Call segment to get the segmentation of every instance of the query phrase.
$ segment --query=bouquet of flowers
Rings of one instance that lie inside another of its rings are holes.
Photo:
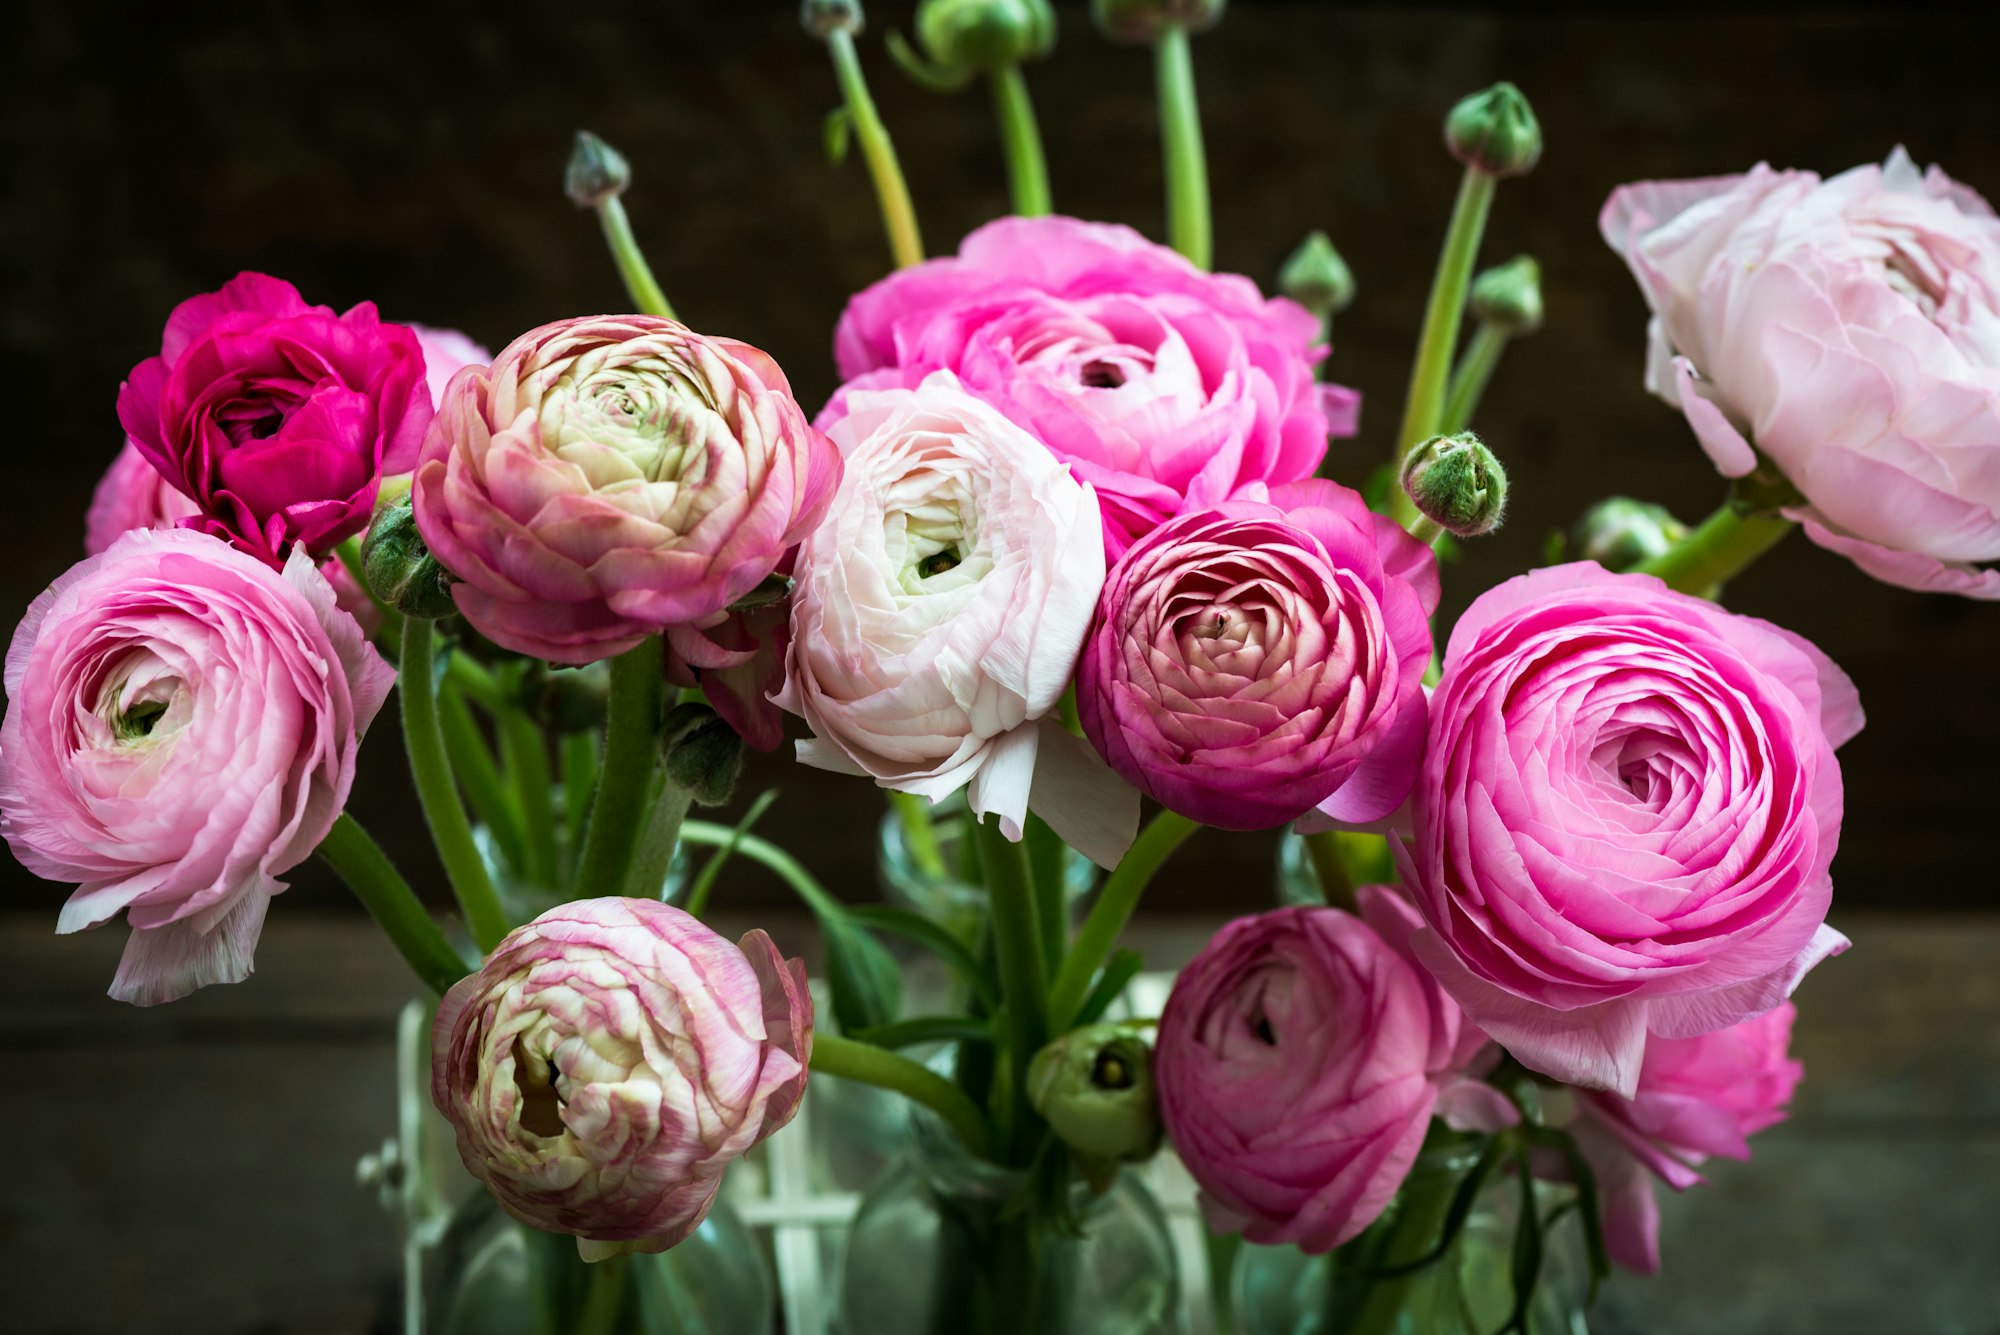
[[[0,746],[0,829],[24,866],[76,887],[56,929],[129,928],[111,995],[144,1006],[245,977],[281,878],[316,852],[349,884],[436,1000],[430,1088],[466,1168],[521,1225],[573,1239],[589,1278],[550,1271],[563,1329],[652,1329],[645,1267],[701,1229],[731,1164],[785,1125],[826,1076],[906,1097],[913,1139],[976,1185],[945,1205],[922,1303],[932,1323],[986,1332],[1171,1328],[1171,1313],[1085,1311],[1071,1263],[1136,1165],[1169,1143],[1196,1183],[1211,1232],[1311,1257],[1318,1331],[1581,1329],[1549,1278],[1558,1242],[1580,1249],[1587,1277],[1657,1267],[1655,1179],[1680,1190],[1781,1117],[1802,1070],[1787,1054],[1794,987],[1848,941],[1825,924],[1843,807],[1838,749],[1863,723],[1854,684],[1809,642],[1722,606],[1726,582],[1795,528],[1880,581],[1993,599],[2000,590],[2000,223],[1976,193],[1902,155],[1831,178],[1779,171],[1621,187],[1601,223],[1653,307],[1643,373],[1730,485],[1697,525],[1621,496],[1585,513],[1542,566],[1483,591],[1449,628],[1436,625],[1441,565],[1503,518],[1506,472],[1472,427],[1505,348],[1543,319],[1533,259],[1478,270],[1482,231],[1501,182],[1530,173],[1543,148],[1527,99],[1503,82],[1450,109],[1443,140],[1462,169],[1393,446],[1373,471],[1325,477],[1329,439],[1356,434],[1360,401],[1324,374],[1353,276],[1322,234],[1301,245],[1269,297],[1250,278],[1209,272],[1209,213],[1190,39],[1222,16],[1223,0],[1095,0],[1097,27],[1155,55],[1171,243],[1055,214],[1023,69],[1054,44],[1047,0],[925,0],[897,63],[933,87],[992,86],[1015,210],[932,260],[860,68],[856,0],[806,0],[841,90],[828,150],[857,147],[877,191],[895,271],[853,297],[833,336],[842,388],[811,414],[766,353],[679,321],[632,234],[620,155],[580,134],[566,189],[599,219],[636,310],[546,323],[491,353],[459,334],[311,304],[287,282],[249,272],[180,304],[115,399],[125,439],[89,508],[85,558],[36,598],[12,636]],[[788,714],[800,763],[874,782],[919,873],[978,887],[969,917],[842,903],[792,853],[751,832],[771,794],[718,822],[691,813],[733,804],[745,750],[784,746]],[[1160,1015],[1111,1019],[1142,963],[1118,941],[1152,877],[1200,829],[1285,829],[1286,903],[1229,922],[1180,974]],[[346,807],[360,745],[394,686],[414,789],[461,913],[440,924]],[[823,930],[825,1003],[762,930],[730,942],[702,921],[730,858],[760,861],[794,887]],[[949,973],[954,1001],[936,1014],[904,1015],[891,936]],[[1492,1282],[1467,1279],[1477,1219],[1503,1200]]]

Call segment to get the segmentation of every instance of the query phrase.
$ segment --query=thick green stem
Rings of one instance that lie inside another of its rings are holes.
[[[605,238],[626,290],[640,312],[668,319],[677,318],[671,304],[658,283],[635,237],[621,199],[615,194],[608,194],[597,204],[596,209]]]
[[[558,887],[557,848],[552,797],[553,781],[543,734],[519,708],[508,707],[498,720],[503,755],[523,821],[526,878],[536,885],[552,889]]]
[[[578,897],[610,896],[623,892],[644,818],[656,794],[663,685],[663,642],[659,636],[650,636],[637,647],[611,660],[605,743],[599,777],[573,885]]]
[[[976,1104],[954,1084],[915,1061],[875,1046],[823,1032],[814,1032],[809,1068],[815,1073],[854,1080],[901,1094],[939,1114],[976,1156],[987,1157],[992,1146],[987,1125]]]
[[[527,867],[523,824],[517,796],[504,785],[497,765],[460,688],[448,677],[439,692],[440,723],[448,758],[469,803],[489,831],[503,861],[518,874]]]
[[[1042,216],[1051,213],[1052,205],[1048,173],[1040,133],[1024,76],[1018,65],[1005,65],[993,71],[990,78],[1007,166],[1013,213],[1019,216]]]
[[[1006,1086],[1016,1107],[1024,1103],[1028,1062],[1048,1039],[1048,986],[1039,919],[1024,846],[1007,839],[995,820],[979,820],[975,826],[990,909],[992,931],[1001,980],[1010,1080]],[[1011,1108],[1002,1125],[1019,1132]],[[1011,1150],[1023,1150],[1017,1134]]]
[[[339,815],[317,852],[350,887],[421,980],[435,992],[442,993],[467,973],[466,967],[405,880],[373,838],[348,814]]]
[[[1212,261],[1212,227],[1209,190],[1201,125],[1195,87],[1189,34],[1183,27],[1168,26],[1155,44],[1156,80],[1167,192],[1168,236],[1171,246],[1200,268],[1207,269]]]
[[[920,796],[893,790],[888,793],[889,802],[897,817],[911,858],[925,875],[941,881],[949,876],[931,816],[931,802]]]
[[[620,1254],[607,1257],[591,1265],[583,1302],[570,1329],[572,1335],[614,1335],[619,1329],[619,1322],[628,1284],[629,1255]]]
[[[435,844],[470,931],[482,952],[490,950],[508,931],[508,923],[490,875],[476,847],[444,745],[438,710],[433,621],[411,618],[404,627],[399,685],[405,741],[412,778]]]
[[[1303,837],[1325,901],[1331,906],[1353,912],[1357,909],[1356,893],[1340,850],[1337,831],[1328,830]]]
[[[923,248],[914,208],[892,142],[869,93],[851,33],[834,30],[826,39],[850,122],[874,184],[895,267],[908,267],[923,261]]]
[[[1509,340],[1508,336],[1491,323],[1482,321],[1478,325],[1449,381],[1439,433],[1448,434],[1465,430],[1470,424]]]
[[[661,898],[679,840],[681,830],[692,799],[691,792],[662,775],[658,785],[658,794],[635,852],[624,892],[628,896],[653,899]]]
[[[1164,809],[1145,826],[1118,866],[1107,879],[1058,972],[1050,993],[1049,1012],[1054,1034],[1068,1030],[1099,969],[1103,966],[1150,880],[1173,851],[1200,827],[1196,822]]]
[[[1638,565],[1635,570],[1660,577],[1676,590],[1700,594],[1724,583],[1760,558],[1793,530],[1795,523],[1780,516],[1745,512],[1727,502],[1667,551]]]

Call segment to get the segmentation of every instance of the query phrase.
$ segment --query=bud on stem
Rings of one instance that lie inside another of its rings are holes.
[[[627,292],[640,312],[668,319],[675,318],[673,308],[659,285],[633,233],[620,197],[630,183],[630,167],[623,155],[589,131],[578,131],[565,174],[565,192],[578,207],[594,209]]]
[[[1527,100],[1513,84],[1504,81],[1460,101],[1446,117],[1445,142],[1459,162],[1496,178],[1522,175],[1533,169],[1543,149],[1541,129]]]
[[[1278,282],[1280,292],[1303,305],[1324,323],[1348,308],[1355,296],[1355,281],[1351,270],[1325,233],[1317,230],[1309,234],[1288,259],[1280,271]]]
[[[451,577],[428,549],[416,527],[412,502],[407,494],[377,513],[361,548],[362,569],[369,591],[379,601],[414,619],[433,620],[455,614],[456,608],[450,591]]]
[[[1142,1037],[1121,1025],[1101,1024],[1074,1030],[1037,1051],[1028,1069],[1027,1090],[1030,1103],[1058,1135],[1077,1154],[1103,1160],[1132,1162],[1150,1157],[1159,1147],[1163,1135],[1153,1077],[1151,1046]]]
[[[1454,435],[1433,437],[1419,445],[1406,459],[1402,475],[1403,487],[1417,511],[1437,527],[1458,537],[1478,536],[1496,528],[1504,517],[1507,483],[1505,472],[1487,447],[1470,431]]]

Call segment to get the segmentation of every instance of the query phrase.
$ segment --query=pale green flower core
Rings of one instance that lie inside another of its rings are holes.
[[[674,357],[658,354],[616,360],[606,355],[624,344],[608,349],[594,349],[573,359],[541,397],[538,418],[543,444],[560,457],[583,468],[595,487],[694,482],[709,439],[730,434],[711,387],[696,368]]]
[[[167,665],[148,653],[130,657],[108,676],[95,711],[107,726],[116,745],[130,749],[159,745],[181,730],[185,723],[186,707],[178,708],[183,696],[183,684]]]
[[[973,585],[993,566],[992,556],[979,541],[979,513],[984,483],[956,461],[934,455],[928,459],[920,449],[908,470],[886,487],[884,516],[885,546],[899,591],[910,597],[931,597]]]

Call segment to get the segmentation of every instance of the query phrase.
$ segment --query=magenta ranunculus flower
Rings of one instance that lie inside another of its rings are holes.
[[[432,1100],[455,1129],[460,1157],[510,1215],[534,1228],[576,1236],[586,1261],[631,1251],[662,1252],[691,1234],[709,1213],[727,1165],[791,1120],[805,1091],[813,1028],[812,1004],[802,963],[785,960],[765,932],[753,930],[734,945],[688,914],[656,901],[601,897],[564,904],[507,934],[478,973],[455,984],[442,1000],[433,1028]]]
[[[81,883],[60,914],[58,932],[95,927],[123,910],[132,932],[110,994],[142,1006],[175,999],[203,985],[246,978],[269,899],[285,887],[277,877],[311,855],[345,805],[361,737],[395,680],[304,552],[295,550],[281,574],[215,538],[185,530],[139,530],[75,566],[34,601],[15,633],[5,667],[9,708],[0,730],[0,829],[23,865],[46,879]]]
[[[1155,1074],[1163,1120],[1175,1149],[1197,1182],[1210,1227],[1261,1244],[1293,1244],[1310,1253],[1325,1252],[1356,1236],[1381,1214],[1407,1176],[1436,1111],[1463,1129],[1494,1129],[1512,1119],[1503,1096],[1467,1076],[1489,1044],[1425,972],[1405,957],[1408,935],[1418,924],[1412,908],[1381,886],[1360,891],[1361,918],[1333,908],[1287,908],[1231,921],[1179,975],[1162,1015],[1156,1043]]]
[[[1987,202],[1934,167],[1922,174],[1899,147],[1883,166],[1859,167],[1824,182],[1814,173],[1757,167],[1745,175],[1621,186],[1603,209],[1603,235],[1630,265],[1653,311],[1648,387],[1683,410],[1703,447],[1726,476],[1749,474],[1761,451],[1805,497],[1805,507],[1789,511],[1811,538],[1888,583],[2000,600],[2000,570],[1978,566],[2000,560],[2000,224]]]
[[[745,343],[701,335],[673,321],[632,314],[571,319],[542,326],[511,342],[489,368],[471,367],[452,380],[424,447],[413,490],[417,525],[435,557],[463,582],[453,588],[459,609],[483,635],[509,648],[560,663],[581,664],[616,655],[669,626],[715,629],[822,516],[841,475],[837,449],[807,423],[775,361]]]
[[[1378,821],[1402,805],[1416,773],[1426,724],[1421,679],[1433,647],[1427,618],[1439,602],[1439,579],[1431,551],[1344,486],[1316,479],[1273,489],[1267,499],[1239,499],[1169,521],[1131,546],[1107,577],[1077,676],[1078,709],[1085,732],[1116,772],[1163,804],[1202,823],[1233,829],[1273,828],[1319,809],[1327,819],[1356,824]]]
[[[837,327],[836,358],[847,387],[823,411],[818,424],[827,430],[847,412],[848,391],[912,385],[943,368],[1045,443],[1095,489],[1103,510],[1105,547],[1110,561],[1167,518],[1236,497],[1250,484],[1279,484],[1311,477],[1325,453],[1331,410],[1350,435],[1357,415],[1352,392],[1314,382],[1319,322],[1294,301],[1264,298],[1244,276],[1209,274],[1127,227],[1047,217],[1002,219],[970,233],[956,257],[933,260],[891,275],[854,297]]]
[[[139,450],[200,508],[187,525],[224,538],[277,568],[297,541],[318,557],[367,527],[381,476],[410,470],[432,412],[423,351],[414,330],[382,322],[370,302],[336,316],[328,307],[308,306],[290,284],[260,274],[244,272],[216,292],[185,300],[168,318],[160,354],[136,366],[117,398],[119,420]]]
[[[1843,804],[1836,749],[1863,725],[1853,683],[1810,643],[1778,627],[1669,590],[1659,580],[1578,562],[1518,576],[1478,597],[1454,628],[1431,705],[1427,753],[1413,796],[1414,837],[1395,844],[1404,880],[1429,927],[1414,942],[1420,957],[1479,1024],[1527,1066],[1573,1084],[1634,1094],[1651,1036],[1677,1040],[1728,1027],[1778,1006],[1811,966],[1848,943],[1825,923]]]

